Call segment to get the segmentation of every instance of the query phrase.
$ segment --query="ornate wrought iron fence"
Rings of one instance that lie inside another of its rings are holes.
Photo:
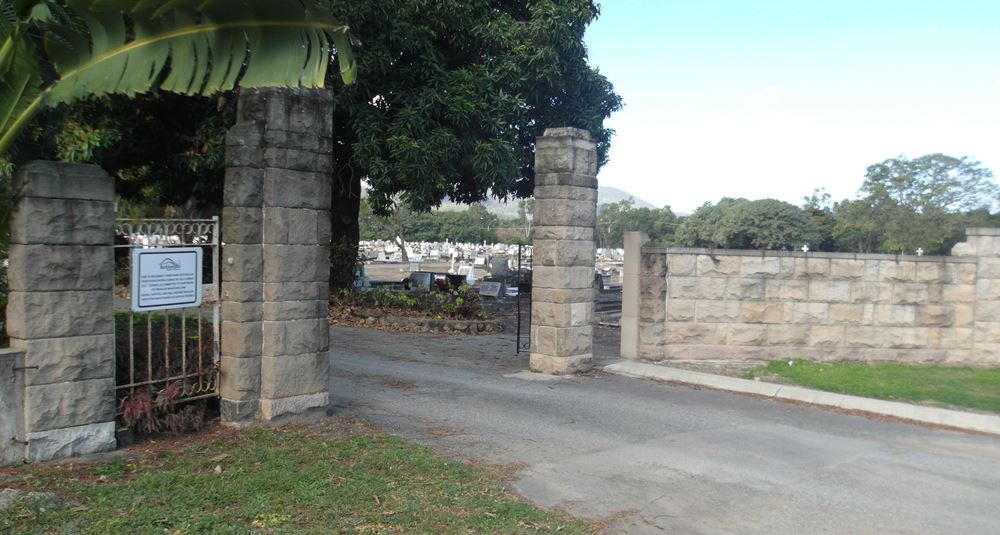
[[[118,415],[122,414],[130,400],[141,396],[150,404],[175,403],[218,396],[219,379],[220,329],[220,233],[218,216],[209,219],[117,219],[115,227],[116,296],[115,316],[117,385],[116,389]],[[132,312],[127,295],[120,294],[124,282],[124,288],[132,292],[131,263],[133,249],[153,247],[187,247],[202,246],[204,262],[202,274],[203,302],[201,307],[138,312]]]

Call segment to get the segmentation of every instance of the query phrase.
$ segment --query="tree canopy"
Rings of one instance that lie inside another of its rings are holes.
[[[633,199],[627,199],[619,202],[604,204],[599,208],[597,220],[597,246],[603,248],[620,248],[624,246],[624,233],[630,231],[642,231],[654,242],[664,244],[671,244],[678,222],[677,217],[668,206],[661,209],[652,209],[645,207],[635,208]]]
[[[803,245],[814,247],[820,240],[820,234],[803,210],[786,202],[770,199],[755,200],[724,198],[714,205],[708,202],[682,221],[674,237],[679,245],[695,247],[713,247],[739,249],[797,249]]]
[[[135,0],[96,2],[89,0],[19,0],[0,3],[0,156],[5,155],[9,147],[41,109],[83,98],[113,94],[135,95],[155,89],[191,95],[206,95],[243,86],[323,87],[331,53],[336,49],[341,65],[340,75],[347,84],[353,80],[355,70],[345,26],[334,18],[332,12],[314,0],[236,2],[232,0],[154,2]]]

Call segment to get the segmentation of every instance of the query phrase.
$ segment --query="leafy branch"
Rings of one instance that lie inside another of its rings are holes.
[[[318,0],[50,0],[5,0],[0,6],[0,155],[5,155],[16,138],[40,109],[74,101],[80,97],[116,94],[134,95],[156,89],[191,95],[206,95],[238,87],[274,87],[321,88],[332,56],[337,55],[342,81],[351,84],[357,71],[346,27]]]

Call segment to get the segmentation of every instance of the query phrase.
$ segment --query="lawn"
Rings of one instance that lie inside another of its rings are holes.
[[[233,533],[591,533],[595,526],[526,504],[505,489],[509,468],[470,464],[438,457],[427,449],[387,435],[358,422],[334,419],[315,426],[277,429],[253,428],[239,431],[215,427],[198,435],[133,446],[125,457],[107,462],[15,467],[0,470],[0,482],[25,491],[55,493],[62,502],[58,507],[44,501],[23,501],[0,513],[0,533],[198,534]]]
[[[779,361],[746,371],[746,378],[783,382],[820,390],[880,399],[902,401],[949,408],[968,408],[1000,414],[1000,368],[982,369],[922,365],[839,363],[833,364],[821,364],[803,360]]]

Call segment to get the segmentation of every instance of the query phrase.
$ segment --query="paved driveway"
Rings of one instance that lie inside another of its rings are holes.
[[[1000,439],[873,420],[738,395],[601,374],[546,380],[524,372],[528,358],[515,356],[512,336],[458,337],[333,328],[331,398],[332,410],[365,418],[393,432],[458,457],[524,465],[513,488],[538,505],[563,509],[579,517],[614,518],[609,531],[636,533],[1000,533]]]

